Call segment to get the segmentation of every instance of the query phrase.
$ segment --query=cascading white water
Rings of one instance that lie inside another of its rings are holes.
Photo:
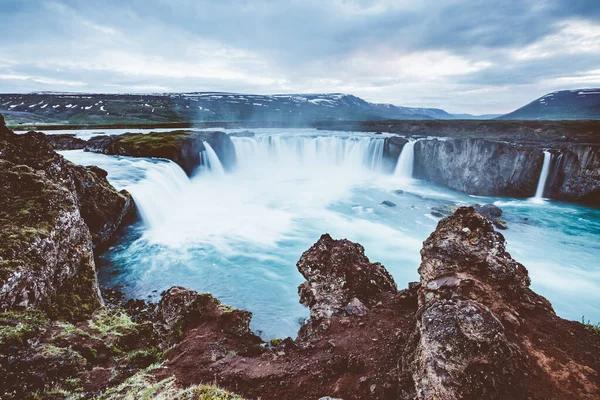
[[[171,161],[160,161],[162,162],[147,163],[144,179],[125,187],[126,190],[130,192],[135,202],[142,219],[147,227],[154,228],[160,224],[166,217],[169,211],[176,203],[178,196],[189,184],[189,179],[180,166]]]
[[[534,198],[540,201],[543,197],[544,191],[549,173],[551,162],[552,154],[548,151],[544,151],[544,159],[542,168],[538,183],[536,192]]]
[[[93,164],[107,171],[110,182],[119,190],[124,189],[131,193],[141,217],[146,227],[151,228],[158,226],[173,206],[184,189],[189,186],[190,181],[183,169],[171,160],[112,156],[78,150],[59,152],[66,158],[75,163],[86,165]]]
[[[208,170],[189,180],[177,165],[168,161],[111,156],[80,151],[65,151],[65,157],[80,164],[97,165],[108,171],[108,178],[117,188],[131,190],[148,222],[127,228],[116,244],[100,256],[104,265],[100,270],[102,285],[123,287],[128,297],[145,298],[177,284],[201,292],[210,291],[227,303],[253,312],[252,329],[261,329],[263,338],[294,336],[298,330],[298,320],[308,316],[308,311],[297,302],[297,287],[304,280],[294,267],[301,253],[312,245],[323,232],[361,243],[372,260],[382,261],[397,282],[414,281],[422,242],[435,228],[437,221],[429,212],[430,208],[449,204],[472,204],[473,197],[418,181],[405,188],[395,176],[383,176],[384,168],[374,171],[381,162],[384,136],[371,136],[322,131],[258,129],[255,138],[233,138],[239,167],[215,179]],[[504,209],[514,229],[507,230],[508,248],[530,269],[541,294],[548,295],[560,315],[575,319],[584,312],[596,321],[600,320],[597,308],[600,279],[595,272],[599,249],[597,229],[600,214],[595,210],[562,203],[548,203],[543,208],[522,200],[499,202],[497,197],[477,200],[496,203]],[[547,185],[552,183],[559,159],[554,155],[548,163]],[[381,206],[383,200],[392,200],[398,207]],[[395,195],[399,186],[409,195]],[[346,144],[322,138],[329,135]],[[524,216],[539,223],[521,222]]]
[[[218,156],[214,150],[207,141],[203,141],[204,146],[205,150],[200,153],[201,159],[201,163],[200,172],[204,174],[209,174],[215,176],[221,176],[225,174],[224,168]]]
[[[348,137],[326,136],[319,137],[303,136],[261,136],[253,138],[236,137],[232,138],[236,151],[239,169],[254,169],[262,167],[275,167],[288,170],[296,170],[318,168],[341,167],[351,170],[366,169],[380,171],[383,165],[383,157],[384,139],[367,137]]]
[[[411,179],[413,174],[414,158],[414,147],[417,141],[408,141],[403,147],[397,163],[394,175],[406,179]]]

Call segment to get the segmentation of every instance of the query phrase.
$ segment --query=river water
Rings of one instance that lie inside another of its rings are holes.
[[[600,321],[600,210],[546,200],[475,197],[453,191],[411,178],[413,154],[402,154],[395,171],[386,169],[383,160],[383,135],[318,131],[306,129],[258,129],[254,138],[232,137],[238,161],[235,170],[226,173],[210,147],[202,154],[203,166],[189,179],[176,163],[164,160],[109,156],[79,151],[60,152],[69,160],[86,165],[96,165],[108,171],[108,178],[117,188],[131,191],[143,220],[125,228],[114,244],[98,258],[101,285],[122,288],[127,296],[158,300],[160,292],[176,284],[202,292],[211,292],[225,303],[254,312],[252,328],[265,338],[295,336],[301,321],[308,316],[308,310],[298,303],[297,286],[304,280],[294,265],[300,257],[323,233],[361,243],[371,261],[380,261],[390,272],[401,289],[411,281],[416,281],[422,243],[435,228],[438,219],[431,215],[431,207],[453,204],[494,203],[502,208],[509,229],[502,232],[508,241],[507,250],[529,270],[533,289],[549,299],[560,317],[579,320],[583,315],[594,322]],[[395,207],[381,205],[385,200],[393,202]],[[405,146],[405,151],[412,151],[412,146]]]

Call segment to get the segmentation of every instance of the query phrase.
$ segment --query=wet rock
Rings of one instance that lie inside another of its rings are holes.
[[[391,276],[380,263],[371,263],[364,253],[364,248],[360,245],[344,239],[336,240],[325,234],[308,250],[303,254],[297,264],[297,268],[307,281],[298,287],[300,302],[310,308],[311,322],[314,325],[325,319],[330,318],[335,315],[343,315],[347,304],[354,298],[367,306],[372,306],[385,297],[397,291],[396,284]]]
[[[396,207],[396,204],[388,200],[386,200],[381,203],[381,204],[388,207]]]
[[[404,191],[399,189],[400,190],[395,190],[394,193],[398,195],[400,195],[404,194]]]
[[[420,140],[415,145],[415,155],[414,176],[443,186],[470,194],[488,196],[499,195],[503,196],[528,197],[534,195],[543,161],[543,154],[540,148],[535,146],[520,146],[508,143],[476,138],[463,138],[443,140]]]
[[[409,140],[399,136],[392,136],[384,139],[384,145],[383,156],[386,170],[390,172],[394,171],[397,164],[398,159],[404,146]]]
[[[596,145],[582,145],[570,145],[558,151],[553,153],[552,162],[546,188],[545,196],[555,199],[570,201],[576,201],[595,206],[600,205],[600,146]]]
[[[502,214],[502,210],[498,207],[493,204],[484,204],[482,205],[478,204],[474,204],[472,207],[478,212],[482,215],[489,219],[499,218]]]
[[[493,222],[494,226],[500,229],[505,230],[507,229],[507,226],[505,221],[501,219],[495,219]]]
[[[77,138],[75,134],[48,134],[47,136],[48,140],[52,146],[56,150],[78,150],[83,149],[88,141],[78,138]]]

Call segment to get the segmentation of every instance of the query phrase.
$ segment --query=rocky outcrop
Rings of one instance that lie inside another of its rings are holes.
[[[84,149],[87,142],[83,139],[79,138],[74,134],[51,134],[47,136],[48,140],[52,146],[56,150],[77,150]]]
[[[252,333],[249,326],[252,314],[247,311],[234,309],[222,303],[211,295],[207,293],[202,294],[180,287],[172,287],[163,294],[156,310],[155,327],[164,344],[168,347],[181,341],[185,332],[202,324],[215,324],[218,331],[227,333],[240,338],[249,339],[251,343],[258,344],[263,342],[257,336]]]
[[[595,356],[578,354],[580,340],[591,340],[591,346],[598,346],[600,338],[589,335],[584,326],[558,318],[547,300],[533,292],[529,287],[530,281],[527,270],[506,253],[504,237],[494,230],[491,222],[471,208],[465,207],[457,210],[454,215],[441,221],[436,230],[425,242],[421,252],[422,262],[419,268],[421,283],[418,293],[417,332],[418,341],[411,366],[418,399],[455,399],[478,398],[502,399],[539,398],[592,398],[600,393],[599,378],[594,371],[600,358]],[[562,361],[556,365],[548,361],[559,357]]]
[[[360,309],[365,305],[369,308],[386,297],[394,294],[397,290],[394,280],[384,267],[379,263],[371,263],[364,253],[364,249],[361,245],[345,240],[334,240],[326,233],[308,250],[304,252],[297,264],[297,268],[307,281],[299,286],[298,291],[301,303],[310,308],[311,324],[304,327],[305,329],[312,328],[335,315],[345,315],[347,310]]]
[[[2,126],[0,134],[0,218],[2,222],[0,226],[0,266],[0,310],[19,309],[33,306],[43,308],[52,316],[75,320],[89,316],[101,303],[96,276],[92,247],[105,245],[131,207],[131,199],[128,194],[115,191],[106,180],[106,173],[98,168],[76,166],[57,154],[42,133],[31,132],[18,136]]]
[[[73,180],[81,214],[91,233],[94,246],[100,249],[107,245],[117,230],[128,216],[135,212],[132,197],[127,191],[123,190],[119,192],[107,181],[107,171],[95,166],[79,167],[74,165],[72,169]]]
[[[213,149],[226,170],[232,169],[236,162],[235,148],[229,136],[223,132],[213,131],[174,131],[170,132],[152,132],[148,134],[135,134],[127,133],[122,135],[96,136],[86,142],[85,151],[114,155],[124,155],[138,157],[154,157],[170,159],[182,167],[187,174],[191,175],[201,164],[201,154],[205,149],[204,142],[208,143]]]
[[[596,145],[574,145],[552,152],[552,162],[544,196],[554,199],[570,201],[575,201],[596,206],[600,206],[600,147]]]
[[[43,173],[24,165],[15,164],[5,160],[0,161],[0,310],[40,307],[48,310],[54,315],[77,319],[89,316],[101,303],[96,277],[90,233],[79,211],[77,197],[61,184],[54,182]]]
[[[420,140],[415,145],[414,177],[428,181],[470,194],[490,196],[532,197],[535,192],[543,162],[543,154],[540,148],[521,146],[482,139],[457,139],[439,140],[432,140]]]

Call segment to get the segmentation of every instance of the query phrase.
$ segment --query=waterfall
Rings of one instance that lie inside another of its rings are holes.
[[[384,140],[380,138],[364,137],[349,137],[325,136],[321,137],[303,136],[286,136],[282,135],[272,136],[265,135],[254,138],[238,137],[231,138],[235,147],[238,167],[239,169],[273,168],[295,170],[319,169],[341,167],[347,169],[381,171],[383,167],[383,158]]]
[[[180,166],[171,161],[162,161],[152,162],[144,161],[144,177],[124,188],[130,192],[135,202],[141,217],[147,227],[153,228],[159,225],[167,216],[171,208],[175,206],[179,195],[189,183],[189,179]]]
[[[544,159],[542,168],[538,183],[536,192],[534,198],[540,200],[543,198],[544,191],[546,184],[549,172],[552,156],[552,155],[549,151],[545,150],[544,153]]]
[[[225,174],[225,171],[220,160],[218,156],[214,150],[207,141],[203,141],[203,143],[205,150],[200,153],[201,162],[200,169],[201,173],[205,174],[209,174],[215,176],[221,176]]]
[[[414,147],[417,141],[408,141],[403,147],[397,163],[394,175],[406,179],[411,179],[413,174],[414,158]]]

